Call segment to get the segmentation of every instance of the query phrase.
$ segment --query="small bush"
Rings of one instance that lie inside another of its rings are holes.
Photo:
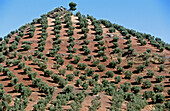
[[[86,81],[82,84],[83,90],[87,90],[88,88],[88,83]]]
[[[96,81],[100,80],[99,79],[99,74],[96,73],[92,78],[93,79]]]
[[[149,77],[153,77],[155,75],[154,70],[153,72],[150,68],[147,73],[148,78]]]
[[[132,71],[126,71],[125,74],[125,78],[127,79],[131,79],[132,73]]]
[[[13,72],[9,71],[7,72],[8,78],[9,79],[11,80],[15,75],[14,76]]]
[[[155,93],[159,92],[163,92],[164,90],[164,85],[162,84],[156,84],[153,88],[153,89]]]
[[[66,80],[71,81],[73,81],[74,77],[74,75],[73,74],[70,74],[66,75]]]
[[[131,91],[135,94],[139,93],[141,91],[141,87],[139,86],[133,86],[131,89]]]
[[[137,75],[135,79],[137,84],[141,84],[143,82],[143,78],[140,74],[138,77]]]
[[[73,70],[73,74],[76,76],[79,76],[81,72],[82,71],[76,70],[74,72]]]
[[[103,72],[106,68],[104,65],[100,64],[96,67],[98,68],[100,72]]]
[[[74,66],[69,64],[67,64],[66,68],[67,66],[67,70],[73,71],[74,70]]]
[[[29,80],[30,79],[32,80],[36,78],[37,74],[37,72],[32,72],[32,71],[28,73]]]
[[[27,51],[27,50],[31,49],[31,46],[27,44],[25,44],[21,46],[23,49]]]
[[[23,69],[25,67],[25,63],[23,62],[24,63],[19,63],[18,65],[18,69]]]
[[[67,58],[68,59],[72,59],[73,58],[73,54],[71,53],[70,53]]]
[[[116,76],[115,79],[115,83],[117,84],[121,81],[121,77],[120,76]]]
[[[59,70],[59,74],[64,76],[66,72],[66,70],[67,69],[63,68]]]
[[[161,81],[165,80],[165,76],[161,76],[157,75],[156,78],[156,82],[163,82]]]
[[[60,67],[60,65],[58,64],[54,64],[53,67],[54,68],[58,70]]]
[[[44,76],[49,77],[50,77],[53,73],[54,72],[47,69],[45,69],[44,72]]]
[[[94,68],[86,68],[84,72],[85,72],[85,75],[89,76],[93,76],[95,71],[95,70],[92,69]]]
[[[115,32],[115,28],[109,28],[109,32],[111,33]]]
[[[136,67],[137,72],[139,73],[143,71],[145,67],[144,65],[140,64],[140,65]]]
[[[129,60],[127,61],[128,65],[126,66],[131,67],[132,67],[134,63],[134,61],[133,60]]]
[[[159,68],[159,70],[160,72],[165,70],[165,68],[164,64],[161,64]]]
[[[80,70],[84,70],[87,66],[87,64],[85,63],[80,63],[79,62],[78,67]]]
[[[82,85],[82,80],[81,79],[77,79],[75,85],[75,86],[80,87],[78,86]]]
[[[109,65],[109,67],[114,69],[116,66],[117,65],[115,61],[113,60],[109,63],[108,67]]]
[[[92,64],[92,66],[96,67],[100,62],[100,60],[98,58],[97,60],[93,59]]]
[[[74,59],[73,63],[76,64],[80,61],[80,57],[76,55],[74,58]]]
[[[120,65],[117,66],[117,71],[120,73],[124,72],[124,68]]]
[[[148,88],[152,87],[152,84],[149,79],[147,79],[143,82],[142,87],[144,88]]]
[[[113,71],[107,71],[106,73],[106,77],[111,78],[115,75],[114,74]]]
[[[11,83],[12,87],[13,85],[17,84],[18,80],[19,82],[18,77],[15,77],[11,79]]]

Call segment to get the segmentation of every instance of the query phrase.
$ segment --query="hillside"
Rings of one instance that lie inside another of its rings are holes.
[[[97,110],[102,111],[108,110],[113,111],[125,110],[132,111],[168,110],[170,107],[170,45],[163,42],[160,38],[156,38],[152,35],[138,32],[110,22],[106,20],[97,20],[92,16],[88,15],[86,16],[78,12],[74,15],[69,11],[62,7],[61,7],[41,16],[41,18],[35,19],[30,23],[23,25],[19,29],[8,34],[0,43],[0,96],[0,110],[14,110],[12,111],[22,110],[45,111],[43,110],[58,111],[62,110],[79,111],[77,110],[86,111],[88,110],[93,111]]]

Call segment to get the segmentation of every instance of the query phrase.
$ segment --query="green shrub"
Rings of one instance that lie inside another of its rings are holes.
[[[67,58],[68,59],[72,59],[73,58],[73,54],[71,53],[70,53]]]
[[[78,86],[82,85],[82,80],[81,79],[77,79],[75,85],[75,86],[80,87]]]
[[[11,79],[11,83],[12,87],[13,85],[17,84],[18,80],[19,82],[18,77],[15,77]]]
[[[147,73],[148,78],[149,77],[153,77],[155,75],[154,70],[153,72],[150,68]]]
[[[132,67],[134,63],[134,61],[133,60],[129,60],[127,61],[128,65],[126,66],[131,67]]]
[[[167,93],[168,93],[169,96],[170,94],[170,90],[169,88]]]
[[[159,70],[160,72],[165,70],[165,68],[164,64],[161,64],[159,68]]]
[[[104,65],[100,64],[98,65],[97,66],[98,70],[101,72],[103,72],[106,68]]]
[[[64,79],[62,79],[64,78],[60,79],[59,84],[59,86],[63,88],[64,87],[66,86],[68,82]]]
[[[93,79],[89,79],[88,81],[90,86],[94,86],[95,84],[95,80]]]
[[[100,62],[100,60],[98,58],[97,60],[93,59],[92,64],[92,66],[96,67]]]
[[[43,63],[42,63],[38,64],[38,65],[41,71],[42,69],[44,71],[46,68],[47,70],[47,64]]]
[[[156,78],[156,82],[163,82],[161,81],[165,80],[165,76],[161,76],[157,75]]]
[[[60,55],[56,55],[55,58],[57,63],[61,65],[63,65],[64,64],[64,60],[62,56]]]
[[[165,97],[163,96],[164,95],[159,93],[155,95],[155,98],[152,98],[152,101],[156,103],[163,103],[165,101]]]
[[[159,92],[163,92],[164,90],[164,85],[162,84],[156,84],[153,88],[153,89],[155,93]]]
[[[115,28],[109,28],[109,32],[111,33],[115,32]]]
[[[87,90],[88,88],[88,83],[86,81],[82,84],[83,90]]]
[[[18,54],[18,59],[21,60],[23,56],[22,54]]]
[[[19,63],[18,65],[18,69],[23,69],[25,67],[25,63],[23,62],[24,63]]]
[[[11,57],[14,58],[16,58],[17,54],[17,51],[15,51],[11,53]]]
[[[141,87],[139,86],[133,86],[131,89],[131,91],[135,94],[139,93],[141,91]]]
[[[79,56],[75,55],[73,63],[76,64],[81,60]]]
[[[106,73],[106,77],[111,78],[115,75],[114,74],[113,71],[109,71],[109,69]]]
[[[142,87],[144,88],[148,88],[152,87],[152,84],[149,79],[147,79],[143,82]]]
[[[73,70],[73,74],[76,76],[79,76],[81,72],[82,71],[76,70],[74,72]]]
[[[119,38],[120,37],[113,37],[113,42],[118,42]]]
[[[15,36],[15,41],[19,42],[21,39],[21,37],[19,36]]]
[[[92,78],[93,79],[96,81],[100,80],[99,79],[99,74],[96,73]]]
[[[92,57],[92,55],[88,55],[86,60],[89,61],[91,61]]]
[[[31,70],[28,74],[29,79],[33,80],[34,79],[36,78],[37,74],[37,72],[33,72]]]
[[[75,11],[76,9],[77,4],[73,2],[70,2],[69,5],[70,9],[68,10]]]
[[[113,50],[114,55],[115,53],[119,53],[120,51],[120,49],[121,48],[117,47],[114,49]]]
[[[74,70],[74,66],[70,64],[67,64],[66,69],[67,67],[67,70],[73,71]]]
[[[120,73],[124,72],[124,68],[120,65],[117,66],[117,71]]]
[[[84,54],[87,55],[91,53],[91,50],[89,48],[85,48],[87,49],[84,49]]]
[[[6,66],[10,66],[11,65],[13,61],[9,59],[8,59],[4,62],[6,62]]]
[[[25,44],[21,46],[23,49],[27,51],[27,50],[31,49],[31,46],[27,44]]]
[[[117,65],[115,61],[113,60],[109,63],[108,67],[109,65],[109,67],[114,69],[116,66]]]
[[[137,75],[135,79],[137,84],[141,84],[143,82],[143,78],[140,74],[138,77]]]
[[[59,74],[64,76],[66,72],[66,68],[63,68],[59,70]]]
[[[71,81],[73,81],[74,77],[74,75],[72,74],[67,74],[66,76],[66,80]]]
[[[54,72],[47,69],[45,69],[44,72],[44,76],[49,77],[50,77],[53,73]]]
[[[4,62],[4,61],[6,57],[2,54],[0,54],[0,63]]]
[[[122,62],[122,58],[120,57],[118,57],[117,60],[118,61],[117,64],[120,64]]]
[[[96,41],[99,41],[103,39],[103,36],[99,35],[96,35],[95,38]]]
[[[79,63],[77,67],[81,70],[84,70],[87,66],[87,64],[85,63]]]
[[[87,75],[84,75],[84,74],[79,77],[82,81],[83,81],[87,79]]]
[[[121,77],[119,76],[115,76],[115,83],[117,84],[121,81]]]
[[[140,64],[140,65],[136,67],[137,72],[139,73],[143,71],[145,67],[144,65]]]
[[[25,66],[24,71],[25,74],[27,74],[31,71],[32,71],[31,67],[27,66]]]
[[[13,73],[14,72],[9,71],[7,73],[8,79],[12,80],[11,79],[15,76]]]
[[[132,73],[132,71],[126,71],[125,74],[125,78],[127,79],[131,79]]]
[[[54,64],[53,67],[54,68],[58,70],[60,67],[60,65],[58,64]]]
[[[143,94],[143,96],[146,100],[150,98],[154,98],[152,97],[156,94],[152,91],[144,91]]]
[[[85,75],[89,76],[93,76],[95,71],[95,70],[92,69],[94,68],[86,68],[84,72],[85,74]]]
[[[22,60],[14,59],[12,62],[13,66],[14,66],[18,65],[21,61]]]
[[[125,83],[120,85],[122,90],[125,92],[129,92],[127,91],[131,88],[131,84],[127,82],[125,82]]]

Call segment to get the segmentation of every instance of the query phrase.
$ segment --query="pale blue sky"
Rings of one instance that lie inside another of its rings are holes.
[[[2,37],[6,35],[11,31],[17,29],[21,26],[32,21],[34,19],[39,17],[43,14],[48,12],[52,10],[56,7],[63,6],[69,9],[68,5],[71,1],[75,2],[78,4],[77,9],[77,11],[79,11],[83,14],[89,14],[97,18],[98,19],[105,19],[109,20],[113,23],[116,23],[123,26],[127,28],[133,29],[144,33],[148,33],[153,35],[156,37],[160,37],[164,41],[168,43],[170,43],[170,38],[169,40],[170,32],[170,0],[78,0],[25,0],[0,0],[0,32],[0,36]]]

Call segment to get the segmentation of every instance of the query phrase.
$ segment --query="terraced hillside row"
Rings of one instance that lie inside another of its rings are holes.
[[[24,25],[17,30],[10,33],[0,43],[0,110],[5,111],[31,110],[36,111],[43,111],[47,110],[54,111],[60,111],[64,110],[75,111],[87,111],[85,110],[94,111],[98,110],[101,111],[107,110],[114,111],[134,111],[147,110],[162,111],[170,109],[170,45],[165,43],[161,39],[148,34],[137,32],[131,29],[127,29],[120,25],[114,24],[106,20],[98,20],[92,16],[88,15],[86,16],[78,12],[74,15],[69,11],[62,7],[59,7],[48,13],[43,15],[39,19],[34,19],[31,23]]]

